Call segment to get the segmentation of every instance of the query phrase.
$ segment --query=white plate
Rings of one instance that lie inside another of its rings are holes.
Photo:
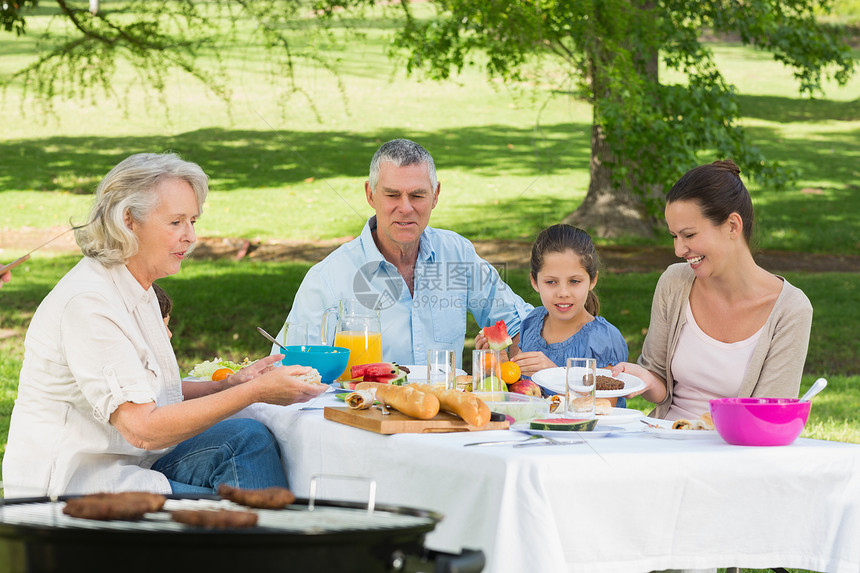
[[[552,391],[563,395],[565,391],[565,379],[566,367],[556,367],[540,370],[531,376],[532,380],[538,384]],[[615,378],[625,383],[625,388],[618,390],[597,390],[594,394],[599,398],[608,398],[625,396],[645,388],[645,383],[637,377],[627,373],[622,372]],[[597,375],[612,376],[611,371],[607,369],[596,369]]]
[[[644,416],[642,412],[638,410],[630,408],[615,408],[613,407],[609,414],[601,415],[597,415],[598,422],[598,426],[633,423]]]
[[[646,417],[642,420],[659,427],[644,426],[643,431],[656,437],[666,439],[702,439],[719,438],[719,434],[714,430],[685,430],[672,428],[672,421],[657,419]]]
[[[541,435],[556,438],[567,438],[576,437],[580,438],[603,437],[614,433],[627,431],[624,428],[616,426],[597,426],[594,430],[586,431],[546,430],[538,430],[530,428],[530,422],[517,422],[510,426],[510,430],[518,431],[533,435]]]

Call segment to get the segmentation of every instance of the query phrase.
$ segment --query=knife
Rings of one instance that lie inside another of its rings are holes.
[[[586,443],[582,440],[578,440],[562,441],[555,440],[557,441],[549,441],[526,443],[520,443],[513,446],[515,448],[527,447],[536,446],[553,446],[570,445]]]
[[[540,439],[546,439],[541,436],[533,435],[526,438],[522,438],[514,440],[491,441],[477,442],[470,443],[464,444],[464,447],[469,446],[489,446],[502,445],[519,444],[523,444],[530,441]]]

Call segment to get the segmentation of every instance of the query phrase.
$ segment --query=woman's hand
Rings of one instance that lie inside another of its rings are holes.
[[[256,402],[285,405],[307,401],[325,392],[329,386],[305,382],[295,377],[310,371],[310,367],[290,366],[270,368],[270,364],[280,359],[275,355],[274,360],[262,359],[256,377],[220,392],[214,392],[173,404],[158,407],[155,402],[140,404],[128,402],[119,405],[110,417],[110,422],[132,446],[149,450],[155,450],[174,445],[199,433],[205,429]],[[214,384],[210,382],[196,382],[197,385]],[[256,371],[252,369],[248,375]]]
[[[536,372],[544,369],[558,366],[548,358],[543,352],[536,351],[518,353],[511,359],[520,367],[522,375],[531,376]]]
[[[296,377],[308,373],[312,368],[300,366],[284,366],[271,369],[253,379],[250,383],[254,385],[256,395],[256,401],[279,405],[288,405],[307,401],[323,393],[328,389],[328,385],[316,383],[308,383]]]
[[[635,363],[621,362],[611,367],[611,375],[616,378],[620,373],[624,372],[640,378],[645,384],[645,388],[639,391],[627,395],[627,399],[640,395],[650,402],[657,404],[661,403],[667,397],[667,389],[665,381],[654,373]]]
[[[283,354],[277,354],[262,358],[258,360],[234,374],[226,377],[226,387],[230,387],[247,382],[259,376],[276,368],[273,364],[283,359]]]

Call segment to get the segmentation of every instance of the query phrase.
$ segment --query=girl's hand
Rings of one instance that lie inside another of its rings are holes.
[[[489,348],[488,342],[486,338],[483,334],[482,330],[478,332],[475,338],[475,349],[480,350]]]
[[[611,367],[611,373],[613,377],[617,377],[620,373],[624,372],[640,378],[645,384],[645,388],[639,391],[627,395],[627,399],[640,395],[650,402],[658,404],[665,400],[667,393],[666,382],[654,373],[637,364],[626,362],[621,362]]]
[[[531,376],[536,372],[548,368],[553,368],[557,366],[544,353],[538,351],[522,352],[516,354],[511,360],[519,365],[523,376]]]

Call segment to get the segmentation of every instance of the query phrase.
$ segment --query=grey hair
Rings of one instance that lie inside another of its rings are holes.
[[[418,164],[426,164],[432,189],[434,192],[438,185],[434,160],[428,151],[420,145],[407,139],[394,139],[383,144],[375,153],[370,164],[369,181],[370,190],[375,193],[379,177],[380,164],[385,163],[390,163],[396,167],[407,166]]]
[[[139,249],[137,236],[126,225],[126,214],[137,222],[144,222],[158,204],[159,194],[154,191],[162,181],[173,178],[182,179],[190,185],[196,196],[198,212],[202,212],[202,207],[208,193],[208,177],[197,164],[183,160],[175,153],[143,153],[130,156],[118,164],[106,175],[97,188],[94,203],[86,224],[75,230],[75,238],[84,255],[94,258],[106,266],[125,264]]]

